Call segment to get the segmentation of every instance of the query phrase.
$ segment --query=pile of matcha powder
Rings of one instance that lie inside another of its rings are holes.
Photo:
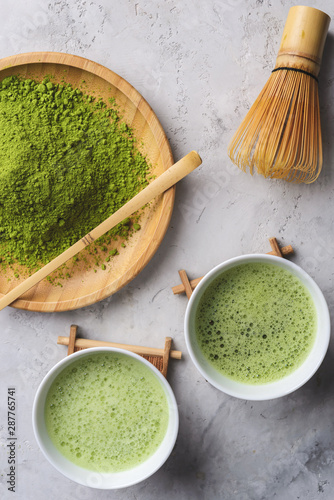
[[[31,272],[58,255],[86,234],[123,205],[146,185],[149,166],[145,158],[137,148],[133,132],[120,118],[115,102],[111,99],[108,105],[100,98],[95,98],[68,84],[57,84],[47,77],[41,82],[12,76],[4,79],[0,84],[0,259],[3,267],[21,264]],[[135,220],[125,220],[100,241],[101,248],[106,251],[105,244],[119,237],[127,237],[132,231],[141,228]],[[108,253],[114,255],[116,250]]]

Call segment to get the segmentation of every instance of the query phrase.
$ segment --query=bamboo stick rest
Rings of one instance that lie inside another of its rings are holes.
[[[187,297],[189,300],[193,291],[202,279],[204,277],[197,278],[189,281],[187,274],[185,270],[179,270],[179,273],[182,283],[171,288],[174,294],[180,294],[186,292]],[[293,253],[293,249],[291,245],[285,246],[281,248],[279,246],[276,238],[272,237],[273,238],[269,238],[269,242],[273,251],[267,252],[268,255],[274,255],[285,258],[284,257]]]
[[[165,338],[165,345],[163,349],[140,346],[134,345],[122,344],[104,341],[77,338],[78,325],[72,325],[70,329],[70,333],[69,337],[63,336],[58,336],[57,344],[68,346],[67,355],[70,355],[78,351],[93,347],[113,347],[127,350],[134,353],[138,354],[146,359],[150,362],[166,377],[168,368],[169,360],[171,358],[180,360],[182,357],[182,351],[171,350],[172,340],[169,336]]]
[[[192,151],[179,161],[172,166],[153,181],[122,207],[80,240],[13,289],[0,299],[0,310],[10,304],[35,285],[45,278],[60,266],[73,257],[80,251],[94,241],[145,205],[157,196],[166,191],[200,165],[202,161],[200,157],[196,151]]]

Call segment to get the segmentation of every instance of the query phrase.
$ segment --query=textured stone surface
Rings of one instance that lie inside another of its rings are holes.
[[[244,174],[231,164],[226,153],[229,139],[268,78],[274,63],[283,27],[291,2],[284,0],[193,0],[175,1],[109,0],[91,1],[59,0],[53,2],[16,0],[1,3],[0,46],[2,56],[38,50],[51,50],[81,55],[103,64],[121,75],[137,88],[153,107],[167,133],[176,160],[194,148],[203,156],[203,165],[177,187],[175,207],[170,227],[157,254],[137,278],[113,297],[83,310],[54,314],[39,314],[7,308],[0,313],[0,467],[0,495],[2,499],[38,500],[61,498],[65,500],[113,499],[118,500],[192,499],[219,500],[329,500],[334,498],[334,377],[332,344],[320,370],[305,386],[289,396],[277,400],[251,403],[227,396],[210,386],[198,373],[187,355],[183,335],[183,320],[187,299],[183,296],[173,296],[170,288],[178,282],[177,270],[184,267],[192,278],[200,276],[225,259],[245,253],[269,251],[267,237],[276,235],[281,244],[292,244],[297,251],[291,259],[309,272],[322,289],[332,312],[334,307],[333,279],[334,265],[333,212],[334,98],[333,25],[327,40],[320,82],[324,151],[324,171],[314,185],[291,185]],[[179,404],[180,430],[177,444],[170,459],[154,476],[137,486],[115,492],[96,491],[77,485],[59,474],[44,458],[34,439],[31,421],[31,410],[35,391],[46,372],[65,355],[66,348],[56,345],[57,335],[68,335],[71,323],[79,324],[82,336],[139,344],[160,346],[165,335],[173,336],[175,348],[184,351],[184,361],[171,363],[169,378]],[[6,389],[13,384],[17,389],[18,461],[17,492],[7,492],[6,419]],[[334,7],[326,0],[304,2],[334,15]]]

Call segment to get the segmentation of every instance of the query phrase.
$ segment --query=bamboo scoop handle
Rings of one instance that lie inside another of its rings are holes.
[[[10,304],[43,279],[91,243],[148,203],[157,196],[161,194],[187,175],[201,164],[202,160],[196,151],[192,151],[160,175],[122,207],[85,236],[77,242],[9,292],[0,299],[0,310]]]

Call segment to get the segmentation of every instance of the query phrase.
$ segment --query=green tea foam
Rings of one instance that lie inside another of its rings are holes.
[[[282,378],[294,371],[307,357],[315,340],[317,325],[316,311],[311,295],[299,278],[288,271],[274,264],[250,263],[236,266],[226,271],[212,282],[202,296],[196,312],[195,325],[197,342],[205,358],[223,375],[240,382],[254,384],[260,384],[272,382]]]
[[[48,392],[45,405],[45,418],[47,430],[52,441],[59,451],[72,462],[84,468],[99,472],[118,472],[132,468],[143,462],[155,452],[161,443],[166,433],[169,417],[168,403],[164,390],[158,378],[144,365],[134,358],[114,351],[83,356],[61,372],[53,382]]]

